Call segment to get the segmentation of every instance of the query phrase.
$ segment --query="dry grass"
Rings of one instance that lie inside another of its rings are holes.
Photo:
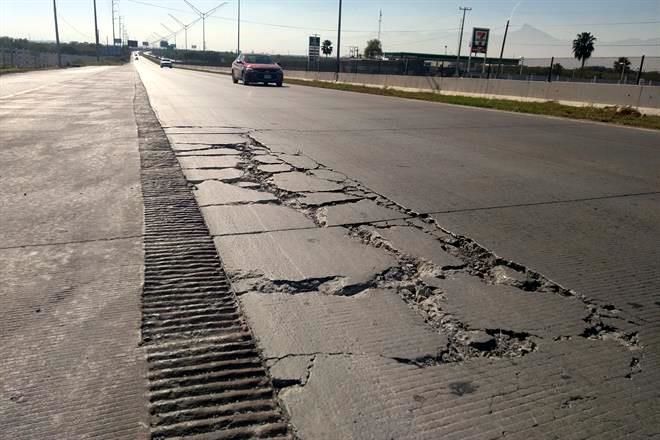
[[[637,127],[660,130],[660,116],[642,115],[634,109],[613,107],[599,108],[590,106],[578,107],[563,105],[553,101],[543,102],[522,102],[510,100],[446,95],[429,92],[417,92],[405,91],[389,88],[375,87],[320,81],[311,81],[285,78],[285,82],[292,84],[338,90],[412,99],[509,111],[532,114],[547,115],[575,119],[588,120]]]

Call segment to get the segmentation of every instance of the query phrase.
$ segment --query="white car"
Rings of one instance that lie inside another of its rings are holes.
[[[160,62],[160,67],[162,68],[166,67],[173,68],[173,64],[172,60],[166,58],[162,58]]]

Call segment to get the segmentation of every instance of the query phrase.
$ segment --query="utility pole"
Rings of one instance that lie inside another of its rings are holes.
[[[241,2],[242,1],[238,0],[238,19],[237,24],[238,22],[237,41],[237,57],[240,53],[240,37],[241,17]]]
[[[461,48],[463,35],[465,18],[466,14],[467,11],[471,11],[473,9],[470,7],[459,7],[459,10],[463,12],[461,23],[459,40],[457,57],[456,68],[456,76],[460,76],[460,67],[459,69],[460,62]]]
[[[123,46],[123,39],[122,22],[122,18],[120,15],[118,18],[118,28],[120,39],[120,47]]]
[[[338,28],[337,45],[336,74],[336,81],[340,80],[339,79],[340,67],[340,62],[341,40],[341,33],[342,11],[342,0],[339,0],[338,23]]]
[[[55,23],[56,45],[57,51],[58,67],[62,68],[61,57],[60,42],[57,15],[56,0],[53,0],[54,24]]]
[[[639,85],[642,73],[645,57],[645,55],[644,54],[641,58],[639,70],[637,74],[636,83],[638,85]]]
[[[509,27],[510,20],[507,20],[505,31],[502,44],[501,49],[496,77],[497,78],[501,74],[501,70],[503,61],[503,54],[505,46],[507,36]]]
[[[552,76],[554,64],[554,55],[551,59],[549,71],[547,80],[548,82],[552,82]]]
[[[218,9],[228,3],[226,1],[211,9],[204,13],[198,9],[191,3],[187,0],[183,0],[189,6],[199,15],[202,20],[203,26],[203,51],[206,51],[205,28],[205,19]]]
[[[381,36],[382,18],[382,10],[381,8],[379,15],[378,33],[378,41],[381,41]]]
[[[187,32],[188,28],[192,25],[186,25],[174,16],[171,14],[169,14],[170,17],[183,27],[184,31],[185,43],[185,47],[186,51],[188,49],[187,38]]]
[[[116,20],[115,15],[116,11],[115,9],[117,5],[118,1],[119,0],[112,0],[112,29],[113,43],[113,47],[115,44],[115,40],[116,36],[115,31],[115,22]]]
[[[95,33],[96,47],[96,54],[97,62],[100,61],[99,46],[99,34],[97,20],[96,0],[93,0],[94,10]]]

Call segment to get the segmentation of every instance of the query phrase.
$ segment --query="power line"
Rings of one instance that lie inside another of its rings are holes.
[[[90,39],[91,34],[87,34],[79,30],[68,22],[62,15],[60,12],[58,15],[59,20],[66,24],[68,27],[82,36],[87,39]]]
[[[644,44],[633,44],[601,43],[596,43],[596,47],[660,47],[659,43],[651,44],[646,43]],[[510,43],[511,45],[522,46],[539,46],[558,47],[562,47],[570,44],[571,42],[568,41],[564,43]]]

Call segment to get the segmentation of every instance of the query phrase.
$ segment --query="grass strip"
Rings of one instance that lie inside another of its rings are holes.
[[[509,111],[522,113],[553,116],[575,119],[595,121],[642,128],[660,130],[660,116],[650,115],[643,115],[633,108],[612,106],[602,108],[590,106],[579,107],[564,105],[553,101],[539,102],[525,102],[503,99],[494,99],[453,95],[446,95],[430,92],[420,92],[406,91],[384,87],[373,87],[342,83],[285,78],[286,83],[327,89],[365,93],[374,95],[396,97],[451,104]]]

